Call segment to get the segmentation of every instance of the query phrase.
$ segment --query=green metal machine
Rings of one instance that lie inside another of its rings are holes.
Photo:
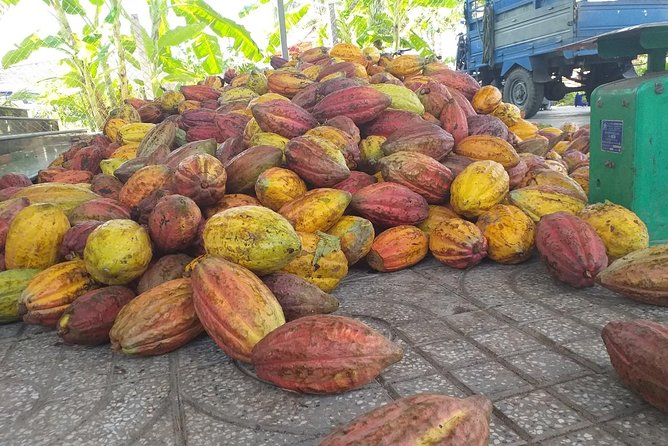
[[[668,73],[666,69],[666,55],[668,51],[668,23],[663,23],[629,28],[591,39],[588,43],[597,45],[600,56],[606,58],[648,54],[648,73],[644,76],[616,81],[599,87],[593,93],[591,101],[590,184],[589,198],[592,203],[608,200],[631,209],[647,224],[652,244],[668,243]]]

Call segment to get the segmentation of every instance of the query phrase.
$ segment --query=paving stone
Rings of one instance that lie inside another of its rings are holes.
[[[432,357],[438,364],[447,369],[459,367],[476,362],[483,361],[487,358],[484,353],[468,342],[462,339],[448,340],[420,346],[419,348]]]
[[[569,294],[563,293],[559,295],[549,296],[541,296],[538,300],[549,307],[567,314],[576,314],[588,309],[593,309],[601,307],[590,298],[587,297],[580,294]]]
[[[502,421],[500,419],[493,415],[490,422],[490,432],[489,445],[494,446],[502,445],[509,446],[517,446],[526,444],[526,442],[515,432]]]
[[[483,394],[492,399],[494,399],[500,395],[508,396],[507,395],[531,390],[532,386],[513,372],[497,362],[487,362],[483,364],[479,364],[452,371],[452,374],[471,389],[474,393]]]
[[[473,301],[481,303],[486,308],[515,303],[521,300],[521,296],[517,294],[509,282],[509,278],[512,272],[512,268],[507,266],[497,265],[485,265],[486,267],[467,270],[462,280],[463,293],[465,297],[470,297]]]
[[[94,347],[74,346],[63,347],[57,364],[52,365],[54,369],[52,383],[49,387],[51,391],[51,398],[66,398],[72,395],[89,389],[101,387],[111,384],[110,372],[112,368],[112,353],[108,345]]]
[[[18,335],[20,329],[22,324],[18,322],[16,323],[7,324],[3,325],[0,325],[0,343],[9,342],[14,341]]]
[[[509,326],[505,326],[508,328],[473,335],[472,338],[499,356],[505,356],[527,351],[538,349],[544,347],[539,342],[529,335]]]
[[[158,419],[151,425],[147,426],[147,430],[140,436],[134,444],[138,446],[144,446],[165,445],[165,446],[181,444],[177,438],[173,424],[171,411],[165,410],[166,413]]]
[[[597,308],[589,309],[573,314],[573,316],[596,327],[598,327],[599,331],[610,321],[620,321],[633,319],[632,317],[623,313],[616,311],[613,308],[599,307]]]
[[[170,355],[163,355],[151,357],[130,357],[119,354],[113,354],[113,359],[111,372],[112,376],[112,382],[115,384],[137,381],[158,376],[165,376],[169,374],[169,361]]]
[[[462,298],[450,291],[444,291],[443,294],[421,299],[420,301],[416,301],[415,304],[429,311],[430,313],[440,317],[470,312],[478,310],[479,308],[470,302]]]
[[[515,268],[510,278],[516,290],[523,296],[530,299],[546,298],[551,300],[569,291],[564,285],[554,280],[541,261],[533,261],[535,262],[513,267]]]
[[[605,423],[606,429],[615,433],[615,437],[626,440],[631,444],[635,446],[665,446],[668,435],[668,417],[664,414],[655,409],[647,409],[635,414]]]
[[[445,317],[444,320],[449,324],[455,328],[462,331],[465,335],[490,331],[507,326],[503,321],[484,311],[471,311],[473,312],[463,313]]]
[[[13,426],[16,421],[26,416],[33,409],[40,399],[44,399],[46,395],[45,389],[27,380],[15,378],[0,379],[0,385],[3,389],[2,398],[0,398],[0,426],[3,426],[0,430],[0,439],[4,435],[10,433],[9,426]]]
[[[391,385],[397,392],[402,397],[413,395],[419,393],[438,393],[458,397],[464,397],[467,395],[453,383],[446,378],[438,374],[392,383]]]
[[[603,369],[609,369],[612,367],[610,361],[607,351],[600,336],[581,340],[569,343],[564,345],[565,348],[583,358],[589,360]]]
[[[618,380],[606,375],[599,374],[576,379],[565,383],[558,384],[553,387],[557,392],[565,396],[576,405],[593,415],[600,418],[611,418],[645,406],[642,400],[624,387]]]
[[[557,317],[557,315],[552,311],[540,305],[529,302],[521,302],[523,303],[499,306],[495,310],[507,317],[517,322],[526,322]]]
[[[179,368],[182,370],[192,367],[200,367],[227,361],[228,357],[215,343],[212,339],[207,336],[202,336],[182,347],[175,352],[178,357]]]
[[[617,307],[634,315],[638,318],[647,319],[660,322],[668,322],[668,307],[639,304],[623,303]],[[625,302],[629,302],[627,299]]]
[[[61,347],[54,338],[38,337],[33,338],[23,338],[16,342],[5,357],[5,363],[0,371],[0,379],[5,378],[12,378],[25,380],[48,389],[50,387],[56,368],[54,365],[58,364],[61,356]]]
[[[460,282],[464,274],[463,270],[456,269],[445,266],[434,259],[434,261],[415,272],[434,284],[438,283],[448,287],[457,294],[461,293]]]
[[[528,394],[509,398],[496,402],[494,406],[503,413],[535,439],[539,439],[561,433],[562,431],[586,426],[588,422],[575,411],[569,408],[543,390],[537,390]]]
[[[395,340],[395,342],[403,349],[404,353],[402,360],[386,369],[382,374],[383,378],[389,382],[412,378],[432,373],[436,371],[432,365],[415,351],[413,348],[401,340]]]
[[[433,342],[439,340],[455,338],[459,336],[453,331],[442,321],[438,319],[429,319],[419,321],[411,322],[399,325],[398,329],[402,334],[408,338],[411,343],[418,345],[420,344]]]
[[[511,364],[541,384],[545,384],[564,380],[570,377],[575,377],[589,372],[589,371],[561,354],[544,349],[534,351],[506,358]]]
[[[560,436],[542,443],[545,446],[624,446],[627,444],[617,439],[599,428],[588,428],[583,430]]]
[[[570,341],[596,335],[596,331],[571,320],[563,318],[553,318],[537,321],[524,324],[523,327],[531,328],[554,342],[561,344]]]

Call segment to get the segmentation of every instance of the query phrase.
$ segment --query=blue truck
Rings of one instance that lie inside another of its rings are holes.
[[[596,49],[574,50],[566,48],[570,44],[632,26],[643,24],[668,22],[668,0],[464,0],[466,32],[458,37],[457,68],[468,72],[484,85],[492,84],[502,88],[504,101],[517,105],[528,118],[535,115],[545,100],[556,101],[563,99],[568,92],[583,91],[588,99],[595,88],[608,82],[634,76],[633,57],[605,58],[599,56]]]

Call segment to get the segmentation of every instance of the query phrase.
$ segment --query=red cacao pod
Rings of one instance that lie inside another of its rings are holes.
[[[315,138],[309,138],[301,136],[290,140],[286,147],[285,155],[288,168],[298,174],[302,179],[316,187],[330,187],[344,180],[350,176],[350,171],[341,152],[335,149],[327,152],[325,147],[321,146]]]
[[[102,222],[115,219],[130,219],[130,212],[127,207],[114,200],[106,198],[97,198],[81,204],[73,209],[68,215],[71,224],[74,225],[91,220],[102,221]]]
[[[333,188],[346,191],[353,194],[363,187],[376,183],[377,181],[376,177],[363,172],[355,171],[351,171],[349,177],[333,186]]]
[[[151,213],[148,220],[148,227],[151,238],[157,248],[163,252],[171,252],[180,251],[186,248],[192,243],[196,236],[198,227],[202,218],[201,211],[195,202],[189,198],[184,196],[175,194],[166,196],[160,199]]]
[[[418,152],[430,156],[438,161],[444,159],[452,150],[454,146],[454,139],[448,132],[436,125],[424,122],[424,123],[400,128],[389,136],[382,146],[382,150],[386,156],[401,151],[405,151]]]
[[[282,165],[283,154],[282,150],[272,146],[262,145],[249,148],[233,158],[224,166],[227,174],[226,190],[230,193],[253,193],[258,177],[265,171],[270,168]]]
[[[352,198],[351,205],[355,211],[375,224],[383,226],[415,225],[425,220],[428,216],[429,209],[427,202],[423,197],[400,184],[389,182],[383,182],[364,187],[355,193]]]
[[[278,134],[289,139],[303,135],[307,131],[317,125],[316,119],[307,111],[301,107],[289,101],[281,100],[273,100],[254,105],[251,109],[254,117],[262,131],[274,133]]]
[[[388,96],[378,91],[371,87],[361,86],[359,87],[351,87],[331,93],[323,98],[313,109],[313,116],[317,119],[322,122],[340,115],[347,116],[357,125],[370,121],[377,117],[382,111],[389,107],[391,100]]]
[[[165,282],[183,277],[185,272],[185,267],[194,259],[186,254],[169,254],[164,256],[152,263],[141,277],[137,286],[137,292],[141,294]]]
[[[32,185],[30,178],[23,174],[17,173],[8,173],[0,176],[0,189],[3,189],[11,187],[24,187]]]
[[[361,127],[362,134],[365,138],[372,135],[379,136],[388,137],[400,128],[421,124],[425,122],[418,114],[405,110],[387,109],[382,112],[374,119]]]
[[[298,318],[316,314],[326,314],[334,312],[338,309],[339,303],[336,298],[298,276],[290,273],[282,272],[277,272],[262,277],[262,280],[272,292],[278,301],[282,308],[287,322]]]
[[[123,185],[118,178],[112,175],[99,174],[94,176],[91,182],[91,190],[102,197],[117,200],[121,189]]]
[[[447,199],[450,185],[453,179],[452,172],[444,165],[429,156],[416,152],[400,151],[380,159],[379,165],[384,180],[401,184],[424,197],[428,202],[433,204],[442,202]]]
[[[223,165],[213,156],[206,154],[193,155],[181,161],[174,173],[171,190],[178,194],[186,196],[194,200],[198,205],[203,206],[214,204],[224,196],[227,176]]]
[[[96,228],[102,224],[102,221],[86,221],[71,227],[65,234],[59,249],[59,256],[66,260],[72,260],[75,258],[83,258],[83,253],[88,237],[93,231]]]

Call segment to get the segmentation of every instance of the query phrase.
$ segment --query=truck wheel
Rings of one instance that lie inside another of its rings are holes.
[[[526,118],[531,118],[538,112],[543,100],[544,94],[544,85],[533,82],[532,73],[521,67],[516,67],[506,76],[503,91],[503,98],[505,102],[511,103],[523,110]]]

